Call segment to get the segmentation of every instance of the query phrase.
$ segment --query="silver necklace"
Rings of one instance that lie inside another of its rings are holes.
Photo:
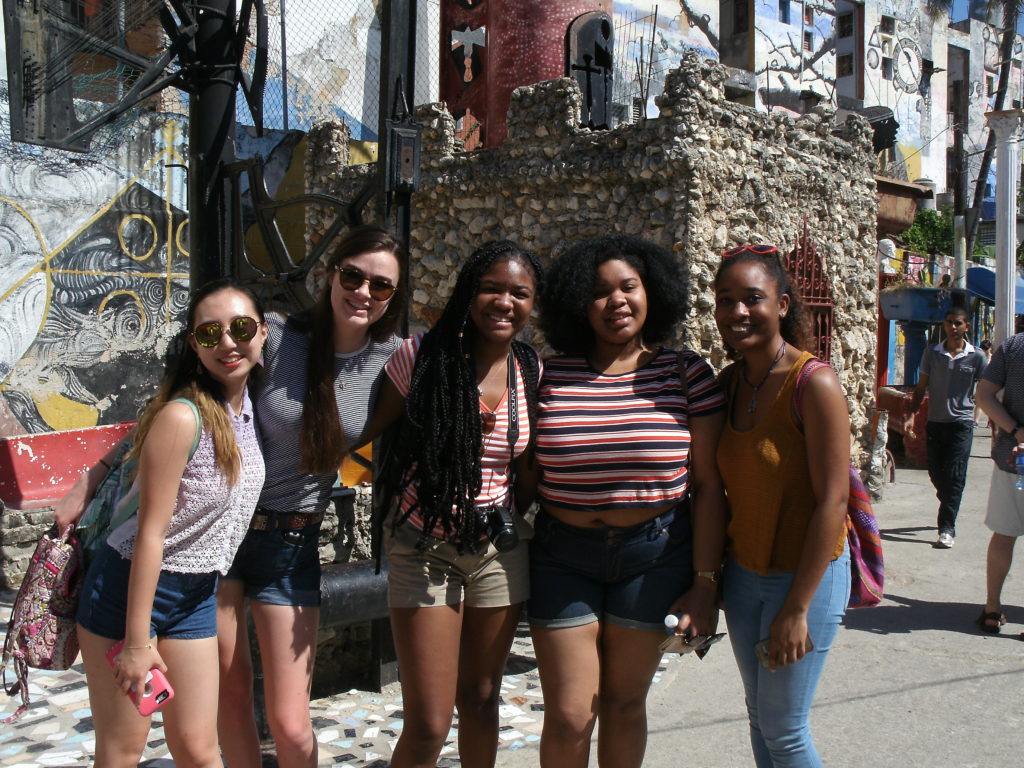
[[[785,341],[783,341],[773,360],[764,375],[756,385],[750,382],[746,374],[747,363],[745,363],[741,370],[741,374],[745,382],[752,390],[752,394],[747,408],[747,412],[753,414],[756,409],[757,396],[760,388],[764,385],[770,375],[785,353],[786,347]]]

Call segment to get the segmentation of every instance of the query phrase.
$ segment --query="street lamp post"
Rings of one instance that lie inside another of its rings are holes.
[[[997,256],[996,271],[994,347],[1000,345],[1013,331],[1015,292],[1016,211],[1016,199],[1020,172],[1019,165],[1019,142],[1024,112],[1020,108],[985,113],[990,127],[995,134],[997,142],[996,237]]]

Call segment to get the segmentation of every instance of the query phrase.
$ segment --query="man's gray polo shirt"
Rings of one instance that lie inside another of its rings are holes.
[[[921,358],[920,373],[928,376],[927,392],[929,396],[928,421],[948,423],[953,422],[973,422],[975,382],[980,378],[986,364],[986,358],[983,352],[966,341],[965,348],[955,356],[951,355],[941,343],[927,349]]]

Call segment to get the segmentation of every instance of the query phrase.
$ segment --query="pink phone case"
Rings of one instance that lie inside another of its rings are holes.
[[[174,697],[174,692],[165,676],[159,669],[153,668],[148,674],[143,695],[140,697],[136,691],[128,691],[129,695],[141,715],[148,716],[159,709]],[[121,651],[124,641],[121,640],[109,649],[105,657],[113,670],[115,659]]]

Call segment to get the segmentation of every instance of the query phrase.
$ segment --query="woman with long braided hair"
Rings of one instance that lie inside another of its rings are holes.
[[[400,669],[405,723],[391,762],[393,768],[434,767],[451,726],[454,707],[458,707],[460,763],[468,768],[493,767],[497,750],[498,702],[502,672],[528,590],[527,524],[521,514],[528,504],[533,482],[531,453],[540,365],[533,348],[515,339],[528,320],[541,287],[542,270],[534,254],[507,240],[478,247],[461,269],[453,293],[433,330],[407,340],[389,360],[377,408],[364,440],[401,416],[393,462],[401,477],[385,544],[389,560],[389,607]]]

